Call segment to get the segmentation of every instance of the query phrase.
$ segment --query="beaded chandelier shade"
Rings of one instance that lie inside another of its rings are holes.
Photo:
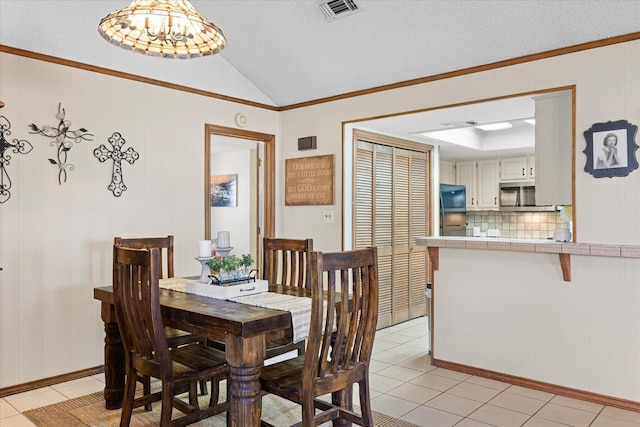
[[[198,14],[188,0],[134,0],[129,7],[113,12],[101,20],[98,29],[99,33],[110,43],[128,50],[148,55],[169,58],[189,59],[219,53],[226,46],[226,40],[221,30],[210,21]]]

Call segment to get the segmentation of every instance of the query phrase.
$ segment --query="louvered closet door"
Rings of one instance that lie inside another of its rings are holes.
[[[422,152],[411,152],[411,161],[409,171],[410,192],[409,241],[409,273],[410,277],[409,298],[409,318],[415,318],[426,314],[426,299],[425,295],[426,285],[429,280],[428,275],[428,255],[426,247],[416,245],[416,237],[430,236],[429,221],[430,201],[429,168],[429,154]]]
[[[424,292],[427,280],[427,264],[426,249],[415,246],[415,237],[428,235],[428,154],[357,140],[355,152],[355,190],[354,216],[355,247],[360,248],[375,245],[378,249],[380,296],[378,326],[383,327],[426,314],[426,308]]]

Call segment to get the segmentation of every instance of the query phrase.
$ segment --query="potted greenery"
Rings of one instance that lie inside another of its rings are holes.
[[[207,264],[215,277],[214,281],[221,283],[243,280],[249,278],[249,267],[253,264],[253,259],[250,254],[243,254],[240,258],[234,255],[229,255],[225,257],[214,257],[207,262]]]

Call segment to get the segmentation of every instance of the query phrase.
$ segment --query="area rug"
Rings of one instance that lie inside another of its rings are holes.
[[[37,426],[48,427],[118,427],[120,419],[120,410],[105,410],[103,392],[96,393],[24,412],[23,415]],[[289,426],[300,420],[300,408],[295,404],[272,395],[265,395],[263,399],[263,409],[262,418],[276,426]],[[150,427],[159,425],[160,401],[153,404],[153,410],[148,412],[141,408],[134,410],[130,427]],[[373,412],[374,426],[379,427],[418,427],[420,426],[379,413]],[[217,416],[203,420],[192,425],[197,426],[226,427],[226,414],[221,414]],[[205,406],[208,402],[208,396],[203,396],[202,401]],[[331,423],[327,423],[323,425],[331,426]]]

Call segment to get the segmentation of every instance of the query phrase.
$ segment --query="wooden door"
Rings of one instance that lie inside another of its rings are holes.
[[[426,314],[425,290],[428,279],[428,259],[425,248],[415,244],[415,238],[430,234],[429,196],[430,192],[430,152],[413,150],[360,140],[355,142],[354,171],[354,248],[362,248],[373,245],[378,247],[378,258],[380,297],[378,327],[384,327]]]

